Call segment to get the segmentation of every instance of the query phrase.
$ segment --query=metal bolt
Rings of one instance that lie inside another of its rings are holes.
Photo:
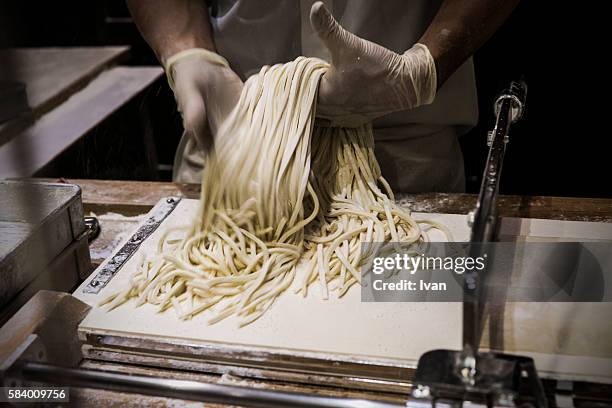
[[[472,355],[466,355],[461,362],[461,367],[460,371],[462,378],[463,383],[467,385],[474,386],[475,382],[476,370],[476,358]]]
[[[412,393],[413,397],[418,398],[429,398],[431,395],[431,391],[429,387],[427,386],[421,385],[419,384],[413,391]]]
[[[166,199],[166,202],[169,204],[171,204],[175,202],[175,199],[171,197],[170,197]]]

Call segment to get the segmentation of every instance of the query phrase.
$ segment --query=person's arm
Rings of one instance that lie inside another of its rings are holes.
[[[239,99],[243,85],[241,80],[224,58],[216,54],[211,25],[206,4],[204,0],[127,0],[127,4],[135,22],[144,38],[154,51],[165,70],[183,120],[183,125],[186,132],[194,136],[201,149],[208,150],[212,145],[214,136]]]
[[[214,52],[215,49],[207,7],[205,0],[127,0],[127,5],[135,23],[144,38],[154,51],[160,62],[164,65],[169,57],[187,49],[198,48],[206,49]]]
[[[313,3],[310,16],[311,25],[330,52],[332,59],[330,68],[320,80],[317,115],[330,121],[331,125],[348,126],[358,126],[390,113],[414,108],[432,103],[438,87],[472,54],[492,35],[517,4],[519,0],[445,0],[421,40],[400,55],[382,46],[358,37],[341,27],[322,2]],[[380,26],[381,30],[390,28]]]
[[[438,87],[442,85],[455,70],[490,38],[506,19],[518,4],[520,0],[445,0],[425,32],[418,42],[427,46],[436,64]]]

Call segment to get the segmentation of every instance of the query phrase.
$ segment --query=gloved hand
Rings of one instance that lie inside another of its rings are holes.
[[[332,60],[330,69],[322,77],[319,88],[317,116],[330,120],[332,126],[358,126],[371,121],[376,118],[392,112],[411,109],[432,102],[435,96],[437,83],[435,62],[427,47],[422,44],[416,44],[401,55],[372,42],[360,38],[341,27],[321,1],[312,5],[310,16],[311,26],[331,53]]]
[[[200,148],[207,150],[212,146],[213,139],[222,123],[232,110],[238,101],[243,87],[243,83],[236,73],[230,68],[228,63],[224,58],[217,54],[201,48],[194,48],[179,52],[166,60],[165,69],[169,83],[174,93],[178,108],[182,115],[185,131],[194,135]]]

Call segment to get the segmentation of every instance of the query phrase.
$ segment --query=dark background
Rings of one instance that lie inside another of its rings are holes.
[[[578,7],[573,2],[530,1],[524,0],[506,23],[475,56],[480,115],[479,125],[459,140],[464,151],[468,193],[478,191],[487,152],[486,133],[494,124],[492,105],[496,95],[513,80],[523,78],[528,84],[527,109],[523,120],[513,126],[504,165],[501,189],[503,194],[612,197],[611,166],[607,104],[607,37],[603,34],[605,6],[593,7],[596,2],[584,2]],[[0,4],[0,46],[65,46],[129,44],[132,48],[129,64],[150,65],[158,63],[132,23],[123,0],[101,1],[71,1],[56,2],[24,1],[5,1]],[[154,141],[156,171],[141,171],[133,168],[108,170],[90,157],[107,155],[111,146],[87,145],[68,153],[73,168],[55,168],[56,176],[85,176],[97,178],[168,180],[175,147],[180,135],[180,121],[169,89],[164,81],[159,81],[142,99],[95,132],[99,134],[119,134],[129,139],[130,132],[149,132]],[[133,152],[134,160],[150,160],[149,156]],[[124,139],[122,149],[136,149]]]

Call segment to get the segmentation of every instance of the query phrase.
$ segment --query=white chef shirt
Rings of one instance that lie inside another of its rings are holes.
[[[444,191],[455,192],[464,190],[463,160],[457,138],[476,123],[478,114],[473,62],[470,58],[440,88],[433,103],[407,111],[392,113],[374,121],[375,151],[384,175],[396,191],[404,192]],[[310,27],[309,18],[310,9],[315,0],[209,0],[208,5],[215,44],[218,52],[228,60],[232,68],[243,80],[258,72],[263,65],[288,62],[301,55],[330,60],[328,52]],[[325,4],[342,26],[355,34],[401,54],[412,46],[424,32],[439,8],[441,0],[325,0]],[[175,160],[175,181],[199,182],[203,158],[194,140],[183,135]]]

